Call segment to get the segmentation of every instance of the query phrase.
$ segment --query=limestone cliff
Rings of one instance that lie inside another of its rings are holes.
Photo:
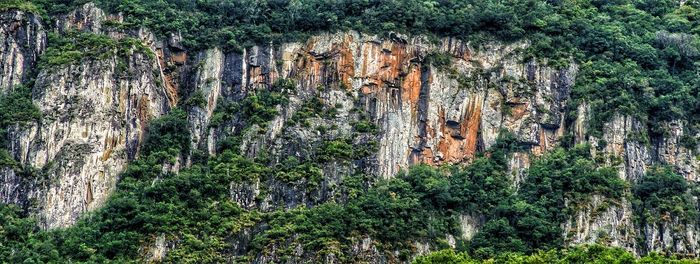
[[[99,207],[108,197],[128,161],[137,158],[149,119],[165,114],[178,105],[187,110],[192,150],[177,166],[189,166],[200,153],[215,155],[217,146],[228,136],[241,136],[240,151],[251,157],[266,154],[274,165],[290,157],[311,161],[326,141],[344,140],[366,152],[362,157],[324,163],[321,180],[309,191],[307,178],[294,183],[275,179],[231,184],[231,198],[245,208],[271,210],[345,199],[337,188],[344,175],[360,172],[386,179],[414,164],[466,164],[493,145],[501,129],[514,133],[526,150],[512,155],[509,168],[515,187],[521,182],[532,159],[558,146],[565,135],[572,135],[577,143],[590,142],[592,154],[608,165],[617,167],[620,178],[633,183],[643,177],[647,167],[657,164],[672,164],[689,181],[696,182],[700,164],[693,151],[680,145],[685,121],[667,123],[670,134],[650,139],[640,121],[619,114],[607,123],[599,136],[588,132],[589,110],[584,102],[572,108],[570,97],[578,66],[574,63],[560,70],[548,66],[544,61],[524,58],[528,43],[489,43],[477,46],[450,37],[431,42],[425,37],[410,37],[392,33],[388,38],[352,32],[316,35],[303,42],[259,45],[234,53],[215,48],[202,51],[185,51],[176,35],[160,40],[144,29],[129,33],[104,27],[104,20],[120,21],[119,16],[108,16],[90,3],[55,22],[57,32],[75,30],[107,35],[115,39],[130,37],[140,40],[155,56],[133,51],[125,58],[111,56],[38,71],[32,97],[45,116],[38,124],[11,129],[9,136],[13,156],[24,165],[42,170],[43,178],[29,179],[8,168],[0,169],[0,202],[21,204],[39,216],[45,228],[70,226],[81,214]],[[565,241],[571,244],[596,242],[625,247],[639,253],[664,250],[692,254],[698,249],[698,224],[671,218],[642,226],[633,223],[631,202],[626,199],[612,202],[596,195],[563,225]],[[44,49],[46,31],[36,16],[17,11],[0,13],[0,61],[0,90],[23,82]],[[220,104],[242,100],[282,80],[294,80],[294,88],[284,91],[290,103],[278,106],[278,115],[267,124],[246,124],[244,120],[212,120]],[[372,247],[372,238],[358,238],[353,248],[358,260],[392,261]],[[465,215],[462,220],[463,238],[470,239],[481,224],[480,216]],[[309,102],[319,102],[322,112],[299,119]],[[276,263],[273,247],[268,255],[261,253],[254,261],[260,263]],[[448,63],[431,63],[437,56],[448,57]],[[372,129],[357,129],[360,122],[368,123]],[[121,72],[120,61],[125,62],[129,72]],[[569,111],[577,118],[567,120]],[[304,252],[298,252],[298,257],[304,260]]]
[[[0,13],[0,93],[3,93],[26,81],[30,73],[34,68],[39,57],[45,48],[46,44],[46,33],[42,24],[38,16],[33,14],[14,10],[3,12]]]
[[[41,170],[39,178],[27,179],[6,170],[3,183],[0,187],[3,202],[18,203],[31,202],[45,228],[64,227],[71,225],[82,213],[100,207],[113,189],[117,180],[117,176],[124,168],[128,160],[136,157],[149,120],[170,110],[168,98],[163,88],[157,84],[157,62],[146,54],[134,52],[127,58],[119,58],[115,55],[101,59],[91,59],[55,68],[42,68],[36,78],[32,98],[43,114],[41,121],[28,127],[17,128],[9,131],[10,147],[15,156],[22,164]],[[86,21],[98,21],[105,16],[93,6],[89,5],[84,8],[92,13],[82,13],[78,10],[70,16],[83,16]],[[122,59],[129,71],[121,73],[117,64]],[[75,28],[84,24],[74,24]],[[40,43],[44,39],[34,39]],[[10,66],[17,68],[22,65]]]

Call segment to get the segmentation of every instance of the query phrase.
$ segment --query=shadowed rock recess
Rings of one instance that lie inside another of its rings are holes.
[[[189,146],[162,165],[164,175],[178,173],[220,156],[225,147],[273,169],[293,162],[313,162],[315,176],[294,177],[292,170],[274,178],[240,176],[243,180],[228,182],[228,199],[244,210],[263,214],[311,208],[325,203],[342,204],[353,197],[344,188],[349,175],[364,175],[364,186],[395,178],[418,164],[439,168],[460,168],[489,155],[502,134],[513,134],[516,148],[507,155],[503,173],[509,178],[509,187],[518,190],[527,179],[531,165],[555,149],[583,144],[597,167],[611,169],[625,184],[624,194],[615,200],[595,193],[583,201],[565,200],[568,217],[559,225],[564,246],[595,243],[623,248],[640,256],[656,251],[693,256],[699,251],[698,220],[667,213],[638,222],[635,186],[660,165],[671,167],[693,189],[699,178],[698,149],[682,142],[699,135],[687,135],[688,120],[664,121],[662,136],[648,136],[646,121],[619,112],[603,123],[601,131],[591,132],[592,107],[584,100],[571,99],[581,65],[572,59],[565,67],[549,67],[546,60],[528,55],[529,41],[472,43],[454,38],[433,38],[390,33],[381,36],[350,31],[314,34],[304,41],[254,45],[237,51],[214,48],[196,51],[185,49],[178,34],[163,39],[145,29],[122,29],[115,25],[124,21],[120,14],[108,14],[88,3],[49,22],[27,11],[9,10],[0,12],[0,93],[7,94],[21,86],[31,91],[31,99],[41,112],[41,119],[6,127],[7,151],[17,164],[0,166],[0,202],[17,205],[44,230],[69,228],[107,204],[128,165],[145,155],[144,142],[149,138],[151,121],[184,109]],[[262,246],[263,252],[254,252],[257,234],[267,229],[266,217],[252,216],[226,243],[230,246],[225,253],[233,257],[248,256],[247,261],[258,263],[301,262],[403,262],[413,259],[401,256],[408,247],[410,256],[423,255],[444,247],[421,239],[387,250],[370,235],[357,233],[339,253],[310,253],[301,245],[294,246],[295,236]],[[446,247],[462,247],[478,234],[488,219],[480,210],[472,210],[453,217],[456,224],[443,238]],[[52,37],[99,38],[86,44],[107,46],[83,53],[83,58],[60,60],[46,46]],[[137,254],[141,260],[164,261],[184,240],[170,234],[156,234],[143,241]],[[284,98],[266,109],[257,108],[271,91]],[[269,109],[262,121],[253,120]],[[695,195],[691,197],[693,208],[697,212]]]

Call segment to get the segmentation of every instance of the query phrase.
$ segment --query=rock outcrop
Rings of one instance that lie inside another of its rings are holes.
[[[632,184],[642,179],[650,166],[659,165],[670,165],[689,182],[697,184],[698,166],[698,159],[693,157],[696,150],[688,149],[679,143],[683,134],[683,122],[679,121],[666,124],[667,135],[654,138],[649,136],[646,127],[639,121],[624,115],[616,115],[603,126],[602,136],[598,137],[592,136],[580,137],[585,134],[589,114],[584,104],[577,110],[578,116],[573,129],[579,142],[590,142],[593,156],[603,160],[605,165],[617,168],[619,177]],[[700,241],[697,237],[698,225],[697,219],[681,221],[676,217],[658,215],[653,217],[660,219],[658,222],[641,224],[633,222],[632,201],[627,199],[611,204],[602,197],[595,198],[572,219],[564,224],[565,239],[574,244],[582,243],[603,242],[611,245],[625,247],[639,254],[644,254],[655,251],[695,256]],[[597,233],[606,234],[601,238]],[[634,241],[640,238],[643,243]],[[604,210],[599,209],[603,205]]]
[[[563,238],[570,244],[599,243],[617,247],[621,247],[633,251],[637,248],[637,233],[633,220],[633,211],[630,202],[626,200],[618,201],[611,200],[599,195],[593,195],[591,199],[580,208],[562,227],[565,233]]]
[[[40,55],[46,47],[46,33],[39,17],[34,14],[16,10],[10,10],[5,12],[0,12],[0,94],[3,94],[17,86],[23,84],[34,70]]]
[[[43,115],[41,122],[27,127],[18,127],[9,132],[11,149],[18,161],[27,166],[42,170],[32,179],[22,179],[7,170],[3,177],[10,180],[3,182],[0,192],[12,194],[0,198],[4,202],[31,201],[43,226],[49,228],[69,226],[83,213],[101,206],[115,187],[118,175],[125,167],[127,161],[135,158],[145,135],[145,130],[149,120],[168,112],[170,108],[166,94],[156,81],[161,76],[155,75],[158,63],[147,54],[133,52],[126,58],[121,58],[116,55],[101,59],[87,59],[75,64],[43,69],[39,72],[33,90],[33,100],[40,109]],[[73,15],[98,19],[104,16],[91,16],[102,12],[88,4],[85,14]],[[125,63],[129,72],[120,72],[119,63]],[[81,23],[94,24],[96,20],[81,20]]]
[[[618,114],[605,124],[601,134],[589,134],[589,109],[584,101],[570,110],[569,98],[577,71],[576,63],[558,70],[539,60],[525,60],[522,52],[529,43],[490,43],[476,47],[467,42],[446,37],[435,43],[421,37],[409,37],[393,34],[386,38],[354,32],[319,34],[304,42],[254,46],[239,52],[226,52],[216,48],[197,52],[184,50],[176,34],[160,40],[144,29],[127,33],[105,27],[105,20],[121,21],[121,17],[107,15],[90,3],[54,22],[59,32],[78,30],[107,35],[115,39],[131,37],[141,40],[154,54],[133,51],[125,58],[111,56],[38,71],[32,97],[44,115],[40,122],[26,127],[14,127],[9,134],[12,154],[24,166],[36,168],[42,177],[30,178],[9,168],[0,168],[0,202],[19,204],[38,215],[44,228],[69,227],[82,214],[101,206],[114,188],[120,171],[138,155],[148,122],[179,105],[187,110],[191,139],[191,152],[168,170],[177,171],[179,166],[189,166],[198,155],[216,155],[217,146],[229,135],[241,136],[241,153],[253,157],[266,154],[274,165],[292,157],[305,162],[316,158],[314,151],[330,140],[344,140],[365,151],[366,156],[323,162],[321,182],[250,179],[242,183],[231,183],[231,199],[246,209],[256,208],[265,211],[345,199],[337,188],[345,175],[361,173],[378,178],[389,178],[412,165],[423,163],[434,165],[467,163],[493,145],[502,130],[513,132],[526,151],[515,153],[508,162],[515,187],[525,178],[531,160],[558,146],[567,133],[578,143],[590,143],[593,157],[618,169],[619,177],[633,184],[643,178],[649,165],[670,164],[689,181],[697,182],[700,163],[694,154],[698,149],[688,149],[681,144],[687,124],[680,120],[666,124],[669,134],[650,139],[643,122]],[[692,254],[698,249],[697,224],[671,219],[662,223],[640,226],[633,221],[631,200],[613,201],[595,195],[563,225],[565,241],[570,244],[598,242],[627,248],[642,253],[656,250]],[[0,12],[0,93],[26,81],[46,45],[46,32],[37,16],[17,11]],[[280,80],[293,80],[294,88],[284,91],[289,103],[276,106],[277,116],[266,124],[247,124],[242,120],[219,120],[215,127],[211,121],[220,104],[240,100],[270,87]],[[357,261],[385,262],[397,256],[378,251],[370,238],[362,237],[350,247]],[[479,216],[464,215],[461,219],[464,239],[470,239],[484,222]],[[297,115],[310,102],[320,102],[321,112],[300,122]],[[157,246],[146,254],[157,260],[172,246],[159,237]],[[273,256],[259,255],[255,262],[264,263],[280,261]],[[436,56],[449,58],[449,63],[431,63]],[[373,129],[358,129],[359,123],[370,124]],[[576,112],[576,119],[567,120],[567,112]],[[334,262],[332,254],[318,261]],[[298,252],[300,262],[306,255],[302,250]],[[419,243],[416,248],[430,250]],[[118,64],[126,63],[127,72]]]
[[[230,57],[242,60],[238,81],[232,82],[248,88],[220,87],[226,90],[243,92],[259,85],[270,85],[280,78],[297,80],[297,90],[291,96],[291,100],[307,100],[318,92],[328,106],[339,105],[338,116],[334,123],[341,131],[352,129],[347,127],[354,116],[344,113],[355,107],[368,113],[371,121],[379,126],[379,148],[376,158],[378,174],[385,178],[392,177],[400,170],[417,163],[435,164],[468,162],[479,151],[483,151],[492,145],[501,129],[511,130],[537,153],[553,148],[563,133],[565,105],[576,71],[575,65],[558,71],[534,62],[520,63],[519,51],[527,45],[522,43],[506,46],[493,44],[474,51],[467,43],[451,39],[444,39],[436,45],[422,38],[403,39],[398,37],[387,39],[351,32],[336,34],[327,34],[313,37],[305,43],[289,43],[276,48],[254,47],[242,57],[238,54],[227,54],[225,59],[216,58],[217,68]],[[426,64],[426,58],[435,54],[446,54],[455,60],[443,70]],[[211,106],[216,104],[213,96],[219,92],[205,84],[200,88],[207,99],[207,115],[211,115]],[[273,146],[282,129],[276,119],[265,136]],[[227,71],[216,70],[220,75],[210,77],[215,86],[225,77],[220,74]],[[285,113],[295,111],[293,102]]]

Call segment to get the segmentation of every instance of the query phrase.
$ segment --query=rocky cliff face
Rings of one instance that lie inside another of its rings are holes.
[[[564,109],[576,70],[575,66],[558,71],[534,62],[521,63],[519,52],[526,44],[502,45],[489,45],[475,51],[465,43],[452,39],[444,39],[439,43],[431,43],[421,38],[404,39],[398,37],[387,39],[353,33],[318,35],[305,43],[291,43],[272,48],[256,47],[242,57],[238,54],[226,54],[224,59],[217,50],[207,51],[203,60],[207,62],[198,76],[209,76],[212,84],[199,87],[207,100],[206,113],[210,116],[221,89],[241,92],[257,85],[269,85],[281,78],[297,80],[297,89],[291,96],[292,104],[284,111],[288,117],[295,111],[295,100],[303,101],[315,96],[323,98],[326,105],[337,106],[338,114],[333,123],[340,133],[351,130],[347,125],[353,121],[349,110],[356,108],[368,114],[371,121],[379,126],[376,168],[378,174],[387,179],[412,164],[424,163],[435,164],[468,162],[480,150],[484,150],[492,146],[501,128],[515,132],[521,141],[539,153],[555,146],[563,133]],[[239,77],[232,87],[218,87],[220,83],[224,84],[221,67],[229,57],[241,60],[235,67]],[[264,138],[273,150],[276,140],[284,129],[278,119],[273,121]],[[446,54],[455,60],[441,70],[424,62],[434,54]],[[217,141],[209,140],[209,149]],[[283,114],[280,119],[289,119]]]
[[[207,131],[207,126],[218,101],[234,100],[282,79],[296,80],[296,88],[288,93],[290,103],[264,128],[256,126],[245,134],[241,151],[251,156],[264,152],[278,161],[292,155],[306,161],[314,155],[312,149],[330,140],[351,138],[354,145],[374,145],[370,155],[349,164],[336,164],[325,168],[321,192],[309,196],[300,191],[283,191],[291,186],[281,187],[280,192],[270,192],[260,205],[264,208],[275,208],[266,204],[285,204],[289,207],[323,201],[335,195],[332,186],[339,181],[341,175],[358,171],[368,172],[379,177],[388,178],[411,165],[422,163],[437,165],[469,162],[477,153],[493,145],[499,132],[503,129],[514,132],[522,142],[538,154],[554,147],[564,132],[565,105],[576,70],[575,65],[558,71],[534,62],[521,63],[521,51],[527,44],[489,45],[477,50],[455,39],[444,39],[437,43],[431,43],[422,38],[404,38],[397,36],[389,39],[352,32],[316,36],[303,43],[289,43],[274,47],[254,47],[241,53],[223,54],[216,49],[196,54],[193,88],[205,98],[206,103],[190,110],[190,119],[193,130],[193,148],[210,153],[225,134],[241,129],[240,124]],[[289,124],[305,103],[316,99],[336,113],[331,117],[310,117],[307,124]],[[514,174],[520,174],[530,161],[527,153],[520,153],[514,157]],[[233,192],[241,204],[248,204],[259,189]],[[452,62],[439,68],[426,63],[431,56],[450,56]],[[373,133],[358,132],[352,125],[364,120],[378,127]],[[318,127],[330,128],[319,132]]]
[[[68,227],[83,213],[101,206],[116,184],[117,176],[124,168],[128,160],[136,157],[149,120],[167,112],[170,108],[167,94],[157,83],[157,62],[146,54],[134,52],[127,58],[119,58],[115,55],[101,59],[91,59],[60,67],[43,69],[38,73],[33,91],[33,100],[43,113],[43,118],[38,124],[14,129],[9,133],[12,153],[22,164],[41,170],[37,178],[27,179],[8,171],[3,176],[5,180],[0,188],[5,195],[1,201],[15,203],[30,200],[45,228]],[[72,13],[69,17],[82,17],[82,22],[76,22],[69,27],[100,32],[98,26],[86,26],[105,17],[100,10],[90,6]],[[128,72],[120,72],[117,63],[126,63]],[[35,38],[35,43],[44,40]]]
[[[698,161],[695,155],[697,151],[681,146],[680,142],[683,132],[683,121],[666,123],[668,134],[654,138],[647,135],[647,130],[639,120],[618,114],[604,125],[602,137],[584,136],[588,113],[585,104],[578,107],[578,118],[573,127],[578,141],[591,143],[593,155],[603,159],[606,164],[618,168],[619,176],[632,184],[642,179],[650,166],[664,164],[670,165],[683,175],[688,182],[697,183]],[[564,224],[564,230],[568,230],[564,238],[574,243],[601,242],[623,247],[638,253],[645,253],[655,251],[680,253],[695,256],[698,246],[697,234],[699,226],[697,220],[687,220],[683,221],[671,216],[659,216],[659,220],[653,223],[635,224],[632,220],[632,202],[627,199],[611,204],[595,196],[588,206],[580,211],[576,217]]]
[[[315,160],[326,141],[343,140],[363,150],[364,155],[344,161],[324,162],[321,180],[309,191],[307,179],[296,182],[254,180],[231,184],[231,198],[245,208],[270,210],[344,199],[337,188],[344,174],[364,173],[377,178],[389,178],[412,165],[422,163],[433,165],[467,163],[494,144],[501,129],[514,133],[527,150],[513,155],[509,164],[515,187],[522,180],[532,159],[553,148],[569,133],[579,143],[590,142],[594,156],[617,168],[621,178],[634,183],[643,177],[648,166],[667,163],[678,169],[688,181],[697,181],[699,162],[693,152],[679,143],[683,133],[683,120],[667,124],[670,135],[650,139],[640,121],[619,114],[605,125],[601,136],[588,135],[589,110],[584,103],[570,110],[569,95],[575,80],[577,65],[555,70],[536,60],[523,60],[527,43],[502,44],[492,43],[476,47],[450,37],[433,42],[421,37],[408,37],[394,34],[385,38],[353,32],[317,35],[304,42],[256,46],[231,54],[218,49],[187,53],[180,45],[178,35],[159,41],[146,31],[124,32],[104,28],[104,20],[120,21],[89,4],[57,21],[57,30],[81,30],[121,38],[129,36],[141,40],[156,56],[132,51],[127,58],[107,57],[39,71],[33,90],[33,99],[45,116],[39,123],[10,131],[11,153],[24,165],[42,170],[43,178],[27,178],[8,168],[0,170],[0,202],[20,204],[31,209],[41,218],[45,228],[70,226],[82,214],[100,206],[114,188],[119,173],[130,160],[137,157],[148,121],[179,105],[187,109],[191,136],[191,153],[172,169],[191,164],[199,153],[215,155],[217,146],[228,136],[241,135],[241,152],[251,157],[265,154],[274,165],[292,156],[300,160]],[[594,197],[563,225],[567,244],[598,242],[625,247],[640,253],[661,250],[692,254],[698,247],[698,225],[673,219],[640,227],[632,221],[632,203],[625,199],[612,203],[603,197]],[[46,32],[37,17],[14,10],[0,14],[1,59],[0,88],[7,90],[23,81],[44,49]],[[278,115],[266,124],[246,124],[240,120],[212,120],[220,104],[244,99],[282,80],[294,80],[294,87],[285,91],[290,103],[277,106]],[[371,238],[360,238],[354,247],[358,259],[389,260],[373,248]],[[480,216],[464,216],[462,226],[467,240],[481,224]],[[318,102],[321,113],[300,118],[310,102]],[[255,263],[278,262],[272,254],[257,256]],[[181,98],[201,97],[203,102],[191,104]],[[119,61],[126,61],[128,72],[120,72]],[[567,111],[576,112],[576,119],[567,122]],[[449,58],[447,62],[435,63],[438,58]],[[358,129],[360,122],[371,129]]]
[[[39,17],[33,14],[13,10],[0,13],[0,93],[4,93],[27,80],[30,73],[34,68],[39,57],[45,48],[46,44],[46,33]]]

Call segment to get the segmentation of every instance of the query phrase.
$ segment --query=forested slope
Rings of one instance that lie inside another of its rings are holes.
[[[695,258],[699,247],[698,197],[700,92],[699,35],[700,3],[693,1],[572,1],[253,1],[127,0],[121,1],[9,0],[0,5],[0,262],[213,262],[292,263],[503,262],[618,262],[663,263],[679,258]]]

